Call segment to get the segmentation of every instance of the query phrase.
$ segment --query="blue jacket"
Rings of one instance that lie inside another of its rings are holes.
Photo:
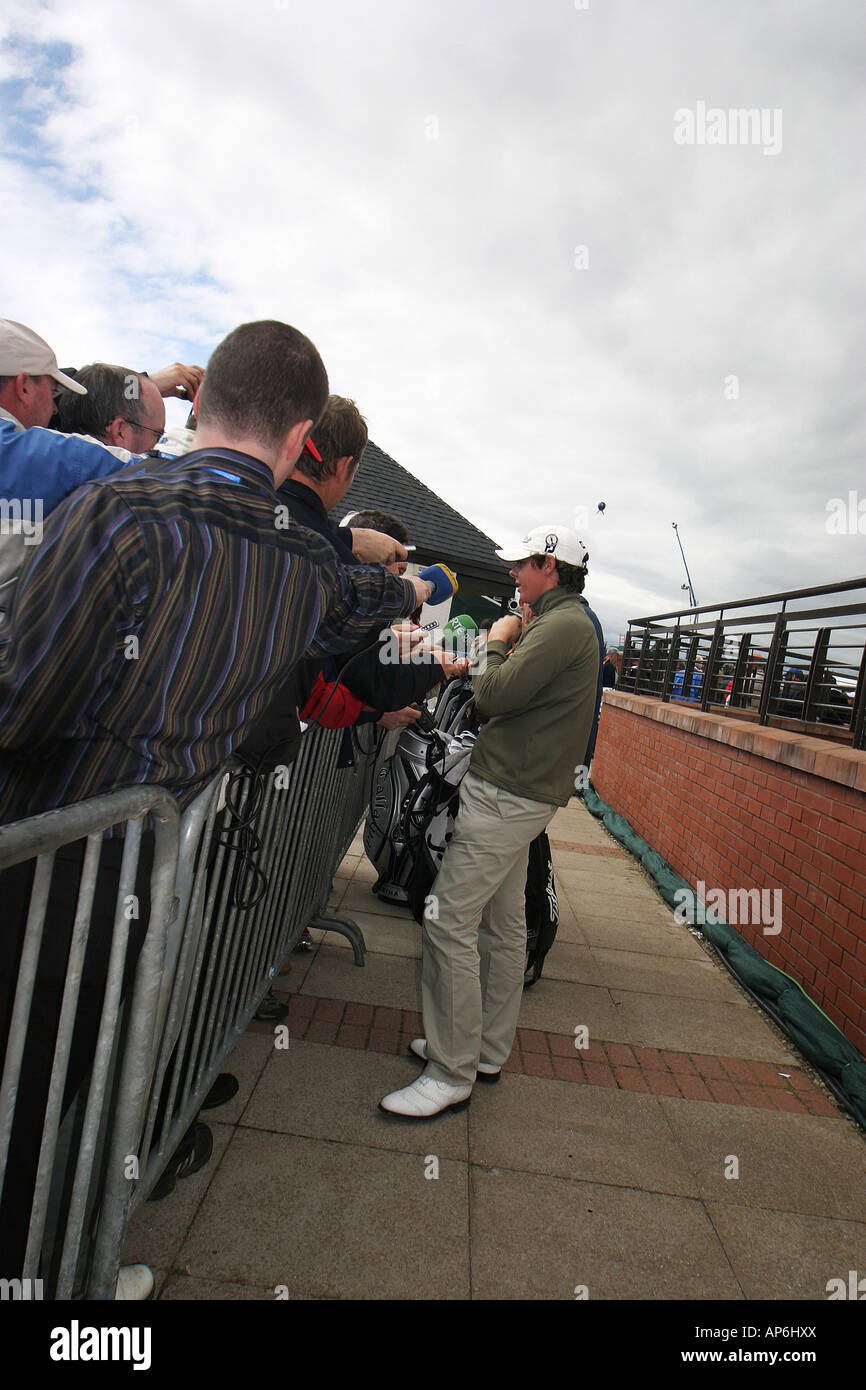
[[[6,499],[40,499],[42,504],[42,515],[46,516],[66,497],[86,482],[118,471],[125,466],[114,454],[100,445],[75,435],[65,435],[39,426],[23,430],[11,421],[0,418],[0,496]]]

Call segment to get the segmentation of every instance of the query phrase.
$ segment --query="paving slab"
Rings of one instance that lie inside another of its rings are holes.
[[[764,1208],[832,1218],[866,1218],[866,1143],[846,1120],[665,1098],[659,1101],[703,1198],[732,1205]],[[725,1170],[736,1171],[728,1158],[737,1158],[739,1177],[725,1178]]]
[[[353,882],[363,884],[370,886],[378,880],[379,876],[379,872],[364,854],[356,863],[352,877]]]
[[[304,981],[302,992],[323,997],[373,1003],[412,1010],[420,1010],[420,961],[379,953],[367,952],[364,967],[355,966],[351,954],[328,943],[319,947],[315,960]]]
[[[383,1095],[412,1083],[421,1074],[422,1066],[407,1055],[396,1056],[290,1039],[289,1048],[273,1054],[244,1113],[244,1126],[412,1153],[436,1152],[442,1157],[468,1159],[467,1111],[453,1112],[436,1120],[435,1125],[390,1120],[377,1107]]]
[[[628,1041],[640,1045],[666,1048],[671,1050],[737,1056],[765,1061],[794,1062],[794,1054],[766,1023],[757,1008],[745,1002],[730,1002],[726,999],[685,1000],[681,998],[613,989],[610,996],[620,1008],[624,1027],[628,1030]]]
[[[156,1202],[146,1202],[137,1208],[127,1229],[121,1260],[122,1264],[144,1263],[165,1270],[173,1266],[180,1246],[197,1213],[206,1192],[217,1172],[223,1155],[234,1137],[235,1131],[232,1126],[208,1120],[204,1117],[213,1135],[214,1145],[212,1157],[206,1165],[196,1173],[177,1182],[175,1189],[170,1195]]]
[[[212,1121],[222,1125],[233,1125],[240,1119],[258,1080],[273,1052],[274,1046],[273,1037],[248,1031],[241,1039],[238,1045],[223,1065],[223,1070],[235,1076],[239,1084],[237,1094],[223,1105],[211,1110],[201,1112],[200,1119],[210,1126]]]
[[[472,1264],[473,1299],[573,1300],[579,1295],[590,1300],[741,1299],[743,1295],[722,1246],[701,1204],[694,1200],[531,1174],[473,1168],[471,1182]]]
[[[579,920],[588,917],[606,918],[633,923],[638,926],[657,925],[668,928],[681,925],[674,921],[674,914],[661,899],[638,886],[632,890],[617,893],[602,891],[577,881],[559,883],[557,879],[557,889],[568,901],[573,908]]]
[[[591,1037],[616,1042],[631,1042],[627,1024],[608,990],[598,986],[559,980],[546,972],[537,984],[523,993],[518,1026],[547,1030],[563,1034],[573,1034],[575,1026],[587,1026]]]
[[[699,942],[686,927],[674,924],[671,916],[669,920],[637,920],[617,914],[582,913],[576,905],[575,911],[582,935],[588,945],[697,960],[706,960],[706,954]]]
[[[707,1211],[748,1300],[826,1300],[832,1290],[838,1292],[838,1285],[827,1287],[831,1280],[843,1278],[848,1294],[849,1271],[856,1270],[861,1277],[866,1273],[866,1226],[862,1222],[834,1220],[776,1211],[736,1207],[727,1204],[707,1203]]]
[[[272,990],[279,995],[300,992],[304,982],[314,962],[316,951],[292,951],[282,964],[277,975],[272,982]]]
[[[495,1087],[475,1087],[469,1114],[469,1153],[474,1163],[680,1195],[698,1197],[697,1183],[675,1140],[655,1097],[506,1073]]]
[[[276,1297],[274,1288],[237,1283],[198,1279],[179,1274],[170,1274],[160,1294],[160,1301],[274,1301]]]
[[[582,941],[571,941],[563,939],[564,931],[561,922],[560,929],[553,947],[544,961],[542,981],[531,987],[533,991],[539,990],[544,982],[551,980],[558,980],[599,986],[603,986],[605,982],[592,952]]]
[[[424,1178],[431,1166],[421,1154],[406,1154],[242,1128],[221,1165],[198,1220],[179,1253],[178,1264],[195,1277],[269,1287],[286,1286],[290,1297],[306,1294],[314,1298],[459,1300],[469,1296],[468,1184],[466,1164],[440,1159],[437,1178]]]
[[[407,912],[405,905],[395,904],[381,899],[372,893],[369,883],[357,880],[353,877],[348,884],[341,901],[341,908],[350,914],[356,911],[373,913],[380,916],[405,919]]]
[[[589,948],[601,980],[609,988],[625,991],[663,995],[670,998],[707,999],[725,1000],[735,1003],[742,1001],[742,994],[724,968],[707,958],[694,960],[681,957],[669,958],[651,953],[599,947]]]

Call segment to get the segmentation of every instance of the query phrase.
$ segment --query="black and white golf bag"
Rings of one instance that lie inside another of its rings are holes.
[[[426,897],[452,833],[462,777],[466,772],[476,736],[471,682],[465,680],[450,681],[440,696],[434,713],[420,725],[405,728],[399,739],[394,754],[380,767],[373,790],[364,836],[365,853],[380,874],[372,891],[384,901],[408,906],[420,923]]]

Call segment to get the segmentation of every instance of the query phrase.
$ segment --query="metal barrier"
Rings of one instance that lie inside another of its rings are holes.
[[[866,748],[866,578],[841,583],[630,620],[617,688],[666,700],[684,700],[705,710],[722,707],[732,715],[841,741],[860,749]],[[855,602],[826,603],[830,595],[851,595]]]
[[[355,833],[369,797],[373,760],[362,754],[351,769],[336,766],[342,732],[312,729],[303,734],[297,761],[256,777],[238,764],[221,775],[186,812],[181,825],[180,917],[183,927],[141,1150],[148,1157],[133,1202],[145,1200],[193,1121],[227,1057],[240,1040],[282,963],[307,925],[337,930],[351,939],[357,964],[363,964],[363,938],[352,921],[335,915],[323,916],[335,871]],[[181,878],[194,862],[194,871],[183,884]],[[250,831],[259,843],[251,848]]]
[[[116,1276],[116,1231],[123,1228],[132,1195],[127,1158],[137,1150],[149,1085],[168,920],[173,907],[178,848],[178,815],[172,798],[162,789],[143,787],[120,791],[0,829],[0,865],[4,911],[2,953],[5,1006],[2,1024],[8,1023],[0,1096],[0,1195],[4,1272],[34,1282],[51,1296],[66,1299],[85,1286],[99,1298],[112,1295]],[[110,934],[100,936],[93,911],[105,829],[125,825],[124,841],[114,843],[120,866]],[[154,844],[144,941],[131,942],[133,923],[139,919],[135,889],[144,818],[149,814]],[[87,839],[75,900],[58,901],[55,861],[59,850]],[[10,921],[10,900],[17,886],[8,872],[35,859],[31,891],[26,886],[26,866],[18,876],[18,901],[29,904],[25,923]],[[104,985],[98,1023],[90,1010],[89,992],[101,993]]]
[[[239,763],[221,772],[180,817],[168,793],[148,786],[120,792],[0,829],[0,871],[38,855],[0,1102],[0,1165],[6,1161],[24,1050],[55,849],[89,836],[73,935],[23,1267],[9,1273],[43,1281],[48,1297],[112,1297],[127,1221],[155,1185],[293,945],[308,925],[339,931],[351,939],[357,964],[363,964],[363,937],[351,920],[324,912],[334,875],[366,809],[376,760],[370,753],[357,754],[354,767],[337,766],[342,732],[311,728],[303,734],[296,762],[256,776]],[[57,1164],[57,1141],[82,959],[87,943],[103,830],[127,821],[106,991],[81,1140],[74,1155],[73,1192],[63,1211],[63,1230],[47,1227],[48,1202],[67,1181],[69,1163]],[[155,832],[150,915],[128,1003],[123,998],[122,980],[129,924],[125,910],[135,888],[142,816],[149,811]]]

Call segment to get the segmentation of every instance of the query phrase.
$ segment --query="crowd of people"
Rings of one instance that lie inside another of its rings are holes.
[[[329,515],[351,486],[368,438],[355,402],[330,393],[326,369],[314,345],[299,330],[273,320],[241,325],[213,351],[206,370],[177,363],[151,374],[103,363],[62,371],[49,344],[23,324],[0,320],[0,770],[0,826],[137,783],[164,786],[184,809],[232,754],[262,770],[292,761],[304,721],[339,727],[366,721],[396,729],[417,720],[430,688],[469,669],[468,659],[425,640],[412,615],[453,595],[457,581],[444,563],[407,575],[409,519],[373,511],[336,527]],[[380,1103],[391,1114],[424,1119],[467,1100],[477,1073],[496,1079],[513,1041],[524,971],[522,887],[529,843],[573,792],[575,767],[586,757],[601,695],[601,631],[582,594],[588,555],[573,531],[553,526],[528,530],[522,555],[509,557],[525,612],[496,619],[487,635],[485,671],[474,674],[478,711],[486,718],[461,795],[461,816],[437,883],[437,917],[423,924],[425,1037],[414,1050],[427,1064],[420,1081]],[[23,1256],[53,1049],[82,874],[83,844],[58,852],[36,975],[0,1217],[4,1272],[18,1273]],[[92,1060],[115,912],[122,841],[105,840],[64,1095],[64,1111],[81,1095]],[[33,860],[0,873],[7,926],[0,942],[0,1045],[7,1040],[34,876]],[[191,402],[195,427],[187,453],[161,453],[168,395]],[[126,960],[129,978],[146,931],[153,836],[143,834],[136,890],[142,908]],[[380,636],[395,631],[406,660],[382,662]],[[189,1166],[198,1150],[194,1135],[176,1162]]]

